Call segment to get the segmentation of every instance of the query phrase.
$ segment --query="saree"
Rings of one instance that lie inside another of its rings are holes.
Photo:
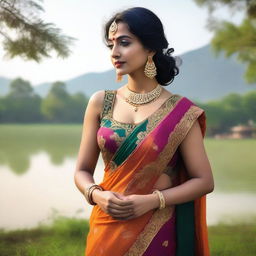
[[[135,194],[144,195],[151,193],[155,183],[162,173],[167,173],[170,177],[173,186],[177,186],[189,179],[186,168],[179,150],[179,146],[193,124],[198,119],[203,138],[206,130],[206,118],[204,110],[200,108],[187,98],[177,94],[173,94],[154,112],[148,118],[137,124],[128,124],[119,122],[113,119],[112,114],[116,91],[105,91],[104,105],[101,115],[101,125],[96,135],[105,165],[103,181],[99,185],[104,189],[127,195]],[[163,209],[154,209],[134,219],[126,220],[117,220],[101,210],[98,205],[94,205],[89,222],[90,228],[86,240],[85,256],[149,256],[153,255],[170,256],[210,256],[209,250],[206,217],[206,195],[192,201],[175,205],[175,211],[170,205]]]

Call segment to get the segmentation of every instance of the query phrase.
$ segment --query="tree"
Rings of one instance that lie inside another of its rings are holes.
[[[82,93],[77,93],[73,95],[71,95],[71,101],[70,112],[71,116],[70,117],[72,122],[76,122],[81,123],[83,119],[84,113],[85,110],[89,99]]]
[[[194,0],[200,6],[207,6],[209,11],[208,28],[215,33],[213,38],[211,42],[212,48],[217,56],[221,51],[224,51],[227,58],[236,53],[238,60],[246,64],[247,68],[244,76],[246,81],[249,83],[256,83],[256,0]],[[226,21],[220,21],[213,16],[214,11],[224,5],[228,7],[233,11],[241,11],[241,10],[245,12],[245,17],[243,21],[240,25],[236,25],[230,22]]]
[[[19,98],[28,96],[29,97],[33,95],[34,94],[33,89],[30,83],[30,82],[24,80],[20,78],[18,78],[14,80],[10,83],[10,89],[9,96],[13,97],[14,98]]]
[[[41,110],[43,114],[48,121],[55,122],[63,123],[68,122],[68,123],[73,122],[81,122],[83,118],[84,113],[88,100],[82,93],[78,93],[74,95],[71,95],[67,92],[65,83],[57,81],[53,84],[46,98],[42,100]]]
[[[69,116],[69,111],[68,107],[70,99],[70,97],[66,89],[65,83],[58,81],[54,83],[53,84],[48,94],[45,99],[43,99],[41,107],[41,110],[43,114],[46,118],[47,120],[55,122],[64,122],[67,120],[67,116]]]
[[[19,56],[26,60],[33,60],[40,62],[43,57],[50,57],[50,53],[53,49],[56,52],[58,57],[67,57],[70,53],[69,45],[73,43],[74,38],[61,34],[61,30],[50,23],[46,23],[38,17],[40,13],[44,11],[40,3],[43,0],[0,0],[0,34],[3,38],[3,47],[6,52],[6,56],[12,58]]]
[[[1,118],[3,122],[19,122],[23,123],[32,122],[40,122],[42,118],[41,111],[40,112],[41,98],[35,94],[32,87],[30,83],[20,78],[17,78],[10,83],[10,91],[8,95],[2,99],[2,116]]]
[[[256,91],[252,91],[245,94],[243,98],[243,103],[242,101],[244,108],[245,108],[247,113],[248,113],[249,119],[254,121],[255,123],[256,121]]]

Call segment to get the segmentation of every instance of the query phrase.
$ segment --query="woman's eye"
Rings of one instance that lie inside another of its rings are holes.
[[[114,48],[113,47],[113,45],[110,44],[106,46],[109,48],[110,49]]]
[[[131,43],[126,41],[122,41],[121,40],[120,45],[125,47],[129,45]],[[109,44],[106,46],[110,49],[114,48],[113,47],[113,44]]]
[[[126,46],[128,46],[130,43],[126,41],[121,41],[121,45]]]

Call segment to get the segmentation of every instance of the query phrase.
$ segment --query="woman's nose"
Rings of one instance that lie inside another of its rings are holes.
[[[117,46],[113,46],[111,54],[111,57],[114,58],[120,57],[120,53]]]

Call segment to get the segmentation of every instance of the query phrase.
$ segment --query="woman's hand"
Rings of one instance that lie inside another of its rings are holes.
[[[126,197],[116,192],[108,191],[101,191],[97,189],[96,188],[93,192],[92,198],[93,200],[102,210],[103,211],[111,216],[115,219],[126,219],[132,216],[133,212],[133,201]]]
[[[124,220],[128,220],[136,218],[148,212],[149,211],[159,207],[159,200],[158,195],[154,194],[141,195],[133,194],[134,195],[125,196],[121,196],[126,200],[128,200],[133,203],[132,204],[133,208],[132,212],[130,216],[124,219]]]

